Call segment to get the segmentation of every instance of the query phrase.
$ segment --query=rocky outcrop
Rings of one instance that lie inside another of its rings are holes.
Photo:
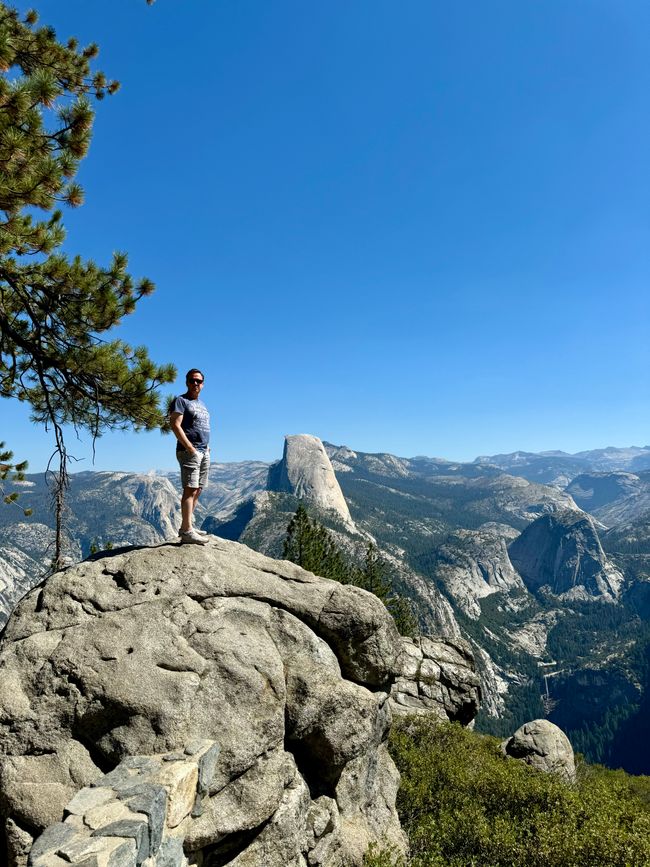
[[[207,854],[216,863],[264,867],[360,865],[368,843],[385,838],[402,850],[404,843],[394,805],[399,777],[384,745],[391,717],[388,697],[402,643],[380,600],[365,591],[315,577],[291,563],[274,561],[235,543],[216,539],[203,548],[170,544],[106,554],[57,574],[22,600],[7,624],[0,649],[0,805],[10,857],[19,865],[34,836],[63,819],[65,807],[81,788],[105,788],[106,775],[135,756],[183,755],[194,741],[211,741],[219,746],[212,777],[198,807],[176,825],[190,860]],[[92,830],[105,835],[106,823]]]
[[[49,570],[49,564],[46,555],[48,548],[53,542],[54,532],[48,527],[41,524],[28,524],[20,522],[9,528],[0,528],[0,628],[4,624],[17,603]]]
[[[478,713],[481,699],[480,681],[469,644],[460,638],[452,641],[425,636],[420,636],[414,639],[402,637],[402,652],[398,664],[399,675],[391,691],[390,702],[394,713],[432,714],[444,721],[457,721],[467,726]]]
[[[521,761],[543,772],[556,774],[567,782],[575,782],[576,776],[574,753],[569,740],[561,729],[546,719],[538,719],[521,726],[512,737],[501,744],[502,751],[507,756]]]
[[[545,655],[549,633],[563,615],[559,610],[540,611],[528,621],[516,628],[508,630],[508,635],[512,644],[531,656],[539,659]]]
[[[210,741],[196,741],[181,751],[155,756],[137,756],[124,759],[114,770],[98,779],[94,785],[81,789],[64,808],[65,820],[50,826],[38,837],[29,849],[28,859],[31,867],[57,867],[63,863],[134,867],[148,861],[166,867],[184,867],[187,863],[183,849],[184,832],[188,817],[200,818],[208,800],[219,751],[219,745]]]
[[[253,460],[227,463],[211,462],[208,487],[203,490],[197,508],[197,517],[200,522],[207,514],[220,519],[231,514],[238,504],[266,488],[270,463]],[[177,490],[181,487],[180,472],[174,471],[166,474]]]
[[[635,500],[643,494],[646,487],[638,476],[630,473],[622,472],[612,472],[608,473],[584,473],[577,476],[573,479],[566,489],[580,508],[592,514],[598,514],[600,510],[625,501]],[[648,506],[646,495],[645,510]]]
[[[302,434],[285,437],[283,459],[269,469],[268,490],[288,493],[312,503],[319,509],[335,512],[346,527],[351,530],[355,529],[347,504],[335,475],[330,460],[321,440],[312,435]]]
[[[616,601],[620,594],[623,577],[619,570],[610,563],[603,550],[592,518],[581,511],[564,511],[559,513],[545,515],[534,522],[509,546],[510,559],[529,589],[535,591],[545,587],[554,595],[566,599]]]
[[[464,614],[477,620],[481,614],[480,599],[497,592],[525,591],[524,585],[509,559],[506,540],[517,534],[510,527],[494,525],[499,529],[459,530],[449,536],[448,540],[438,549],[437,558],[436,578],[443,583],[447,594]]]

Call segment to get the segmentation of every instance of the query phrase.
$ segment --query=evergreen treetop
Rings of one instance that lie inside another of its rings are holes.
[[[315,519],[310,517],[304,505],[300,504],[288,525],[283,550],[283,557],[320,576],[348,584],[352,584],[373,593],[382,601],[393,617],[401,634],[413,636],[417,631],[417,623],[410,601],[394,593],[391,581],[387,574],[387,568],[373,543],[367,543],[364,565],[358,566],[339,548],[326,528]]]

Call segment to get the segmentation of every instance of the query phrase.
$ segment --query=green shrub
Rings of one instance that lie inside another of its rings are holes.
[[[392,728],[390,750],[402,775],[397,808],[410,842],[412,867],[601,867],[639,867],[650,864],[650,808],[645,800],[638,796],[628,776],[582,765],[577,783],[570,787],[555,777],[534,770],[523,763],[503,758],[496,739],[465,730],[456,724],[443,724],[424,718],[412,718]],[[376,850],[368,855],[366,867],[386,867],[398,864],[389,854]]]

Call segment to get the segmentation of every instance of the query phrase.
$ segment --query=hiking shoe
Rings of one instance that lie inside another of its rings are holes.
[[[207,544],[207,539],[203,536],[199,535],[196,531],[192,530],[180,533],[180,538],[181,544],[194,544],[203,545]]]
[[[194,526],[192,526],[192,528],[191,532],[192,532],[201,536],[205,537],[211,535],[211,534],[206,531],[199,529]],[[181,537],[183,533],[183,532],[180,528],[177,536]]]

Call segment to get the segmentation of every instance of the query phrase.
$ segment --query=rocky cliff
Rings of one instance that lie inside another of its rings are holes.
[[[83,787],[110,789],[106,799],[118,799],[110,772],[119,765],[130,773],[129,756],[152,756],[156,768],[166,755],[196,782],[189,757],[197,742],[215,744],[213,768],[194,808],[172,825],[191,861],[252,867],[286,867],[360,865],[368,843],[384,838],[403,851],[404,842],[394,807],[398,776],[384,745],[391,717],[388,695],[403,647],[393,623],[380,601],[364,591],[313,576],[293,564],[272,560],[236,543],[215,539],[203,548],[170,544],[103,555],[56,574],[22,600],[7,624],[0,645],[0,806],[11,863],[23,865],[32,841],[47,827],[62,821],[67,803]],[[84,825],[84,810],[94,809],[92,835],[133,837],[133,822],[144,821],[136,805],[130,822],[104,809],[100,800],[70,813],[63,825]],[[55,832],[51,857],[58,858]]]
[[[0,528],[0,627],[4,624],[17,603],[34,585],[42,577],[49,571],[49,566],[54,546],[54,531],[49,527],[38,522],[29,523],[21,521],[8,527]],[[76,549],[77,557],[81,553]]]
[[[457,721],[466,726],[473,720],[479,709],[481,701],[481,687],[470,645],[462,639],[449,640],[427,636],[419,636],[414,639],[402,637],[402,652],[398,660],[398,676],[391,692],[391,707],[396,714],[431,714],[443,721]]]
[[[528,588],[535,591],[545,587],[554,595],[568,599],[615,601],[619,597],[624,575],[606,558],[593,519],[581,511],[567,511],[546,515],[533,522],[509,547],[510,559],[524,580]]]
[[[313,503],[317,508],[335,513],[349,530],[355,529],[347,504],[329,458],[320,439],[312,435],[300,434],[285,437],[283,459],[269,469],[268,490],[292,494],[296,498]]]
[[[524,590],[524,585],[508,557],[507,540],[518,534],[506,525],[496,525],[478,530],[459,530],[449,536],[437,553],[438,561],[436,576],[444,586],[447,594],[464,614],[477,620],[481,614],[480,600],[494,593],[507,593]]]

